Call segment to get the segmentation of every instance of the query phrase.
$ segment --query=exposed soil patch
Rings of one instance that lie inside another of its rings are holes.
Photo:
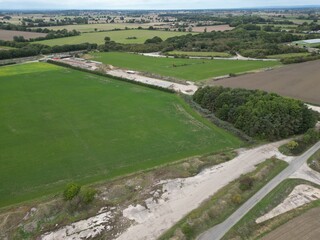
[[[44,37],[48,34],[42,33],[31,32],[19,31],[1,30],[0,31],[0,40],[10,41],[13,40],[14,36],[22,36],[26,39],[29,39],[41,37]]]
[[[278,228],[274,231],[265,236],[262,240],[275,240],[273,239],[282,240],[300,240],[302,239],[315,240],[319,239],[320,231],[320,208],[315,208],[308,211],[300,216],[295,218],[283,225]]]
[[[313,61],[304,63],[291,65],[269,71],[247,75],[215,81],[208,82],[209,85],[220,85],[226,87],[253,89],[259,89],[271,92],[275,92],[281,95],[296,98],[311,103],[320,104],[320,80],[320,61]]]
[[[234,28],[235,27],[231,27],[228,25],[218,25],[214,26],[205,26],[195,27],[192,29],[194,33],[195,32],[204,32],[206,28],[207,32],[218,31],[224,31],[233,30]]]
[[[283,202],[266,214],[256,220],[257,224],[268,220],[279,215],[299,207],[316,200],[320,198],[320,190],[314,187],[307,185],[303,184],[295,187],[293,191],[290,194]]]

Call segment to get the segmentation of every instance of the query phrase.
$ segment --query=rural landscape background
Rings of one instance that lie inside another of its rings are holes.
[[[90,2],[68,0],[63,3],[39,0],[15,1],[0,0],[0,239],[107,239],[128,240],[161,239],[165,240],[214,239],[319,239],[320,193],[320,9],[317,2],[273,1],[222,2],[201,0],[183,3],[156,1],[94,1]]]

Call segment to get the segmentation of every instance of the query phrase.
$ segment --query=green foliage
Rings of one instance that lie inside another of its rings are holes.
[[[293,150],[299,146],[298,142],[294,141],[289,141],[291,142],[287,143],[287,148],[291,150]]]
[[[69,201],[75,198],[79,193],[81,189],[81,186],[75,183],[71,183],[67,185],[63,193],[63,196],[66,201]]]
[[[297,134],[301,134],[314,127],[317,121],[317,115],[311,110],[301,101],[282,97],[276,94],[256,90],[234,89],[219,87],[205,87],[198,90],[193,97],[194,101],[215,114],[219,118],[232,124],[252,137],[257,137],[263,139],[273,140],[285,138]]]
[[[91,203],[94,199],[97,192],[96,190],[92,188],[86,187],[87,188],[82,188],[80,194],[81,201],[85,204],[87,204]]]
[[[155,44],[163,42],[163,41],[160,37],[156,36],[150,39],[147,39],[145,42],[145,44]]]

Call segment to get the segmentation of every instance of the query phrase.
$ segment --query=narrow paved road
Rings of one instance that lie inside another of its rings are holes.
[[[220,224],[210,229],[206,232],[199,236],[198,240],[219,240],[242,218],[259,202],[279,184],[288,177],[299,169],[316,151],[320,149],[320,141],[310,149],[302,155],[292,160],[288,167],[284,170],[259,191],[245,203],[235,212],[226,220]]]

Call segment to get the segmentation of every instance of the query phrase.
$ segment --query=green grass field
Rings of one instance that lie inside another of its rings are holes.
[[[62,189],[67,182],[75,181],[84,184],[112,178],[199,154],[216,152],[241,146],[242,142],[237,138],[212,124],[196,113],[177,95],[137,85],[43,63],[30,63],[32,64],[14,65],[0,68],[0,192],[0,207],[55,192]]]
[[[117,29],[125,29],[126,27],[131,28],[136,28],[140,27],[144,28],[148,28],[150,26],[147,24],[141,24],[123,23],[110,23],[106,24],[89,24],[71,25],[61,26],[45,27],[51,30],[59,30],[66,29],[70,31],[72,30],[76,30],[82,32],[94,32],[96,28],[99,32],[101,30],[103,31]]]
[[[158,58],[143,56],[135,54],[125,53],[114,52],[110,53],[93,53],[92,55],[95,60],[108,64],[133,70],[155,73],[160,75],[174,77],[180,79],[195,81],[199,81],[232,73],[240,73],[265,68],[271,67],[281,64],[278,62],[250,61],[230,60],[210,60],[188,59]]]
[[[232,56],[228,53],[222,52],[193,52],[175,51],[171,51],[167,53],[169,54],[167,55],[181,55],[197,57],[229,57]]]
[[[124,30],[120,31],[97,32],[89,33],[84,33],[78,36],[69,37],[65,38],[60,38],[41,41],[35,42],[33,43],[38,43],[51,46],[57,45],[74,44],[78,44],[87,42],[91,43],[104,44],[104,38],[108,36],[113,41],[120,43],[128,44],[132,43],[133,44],[144,43],[148,39],[158,36],[164,40],[171,37],[185,35],[189,33],[181,32],[167,31],[145,30]],[[136,39],[126,39],[131,37],[136,37]]]

